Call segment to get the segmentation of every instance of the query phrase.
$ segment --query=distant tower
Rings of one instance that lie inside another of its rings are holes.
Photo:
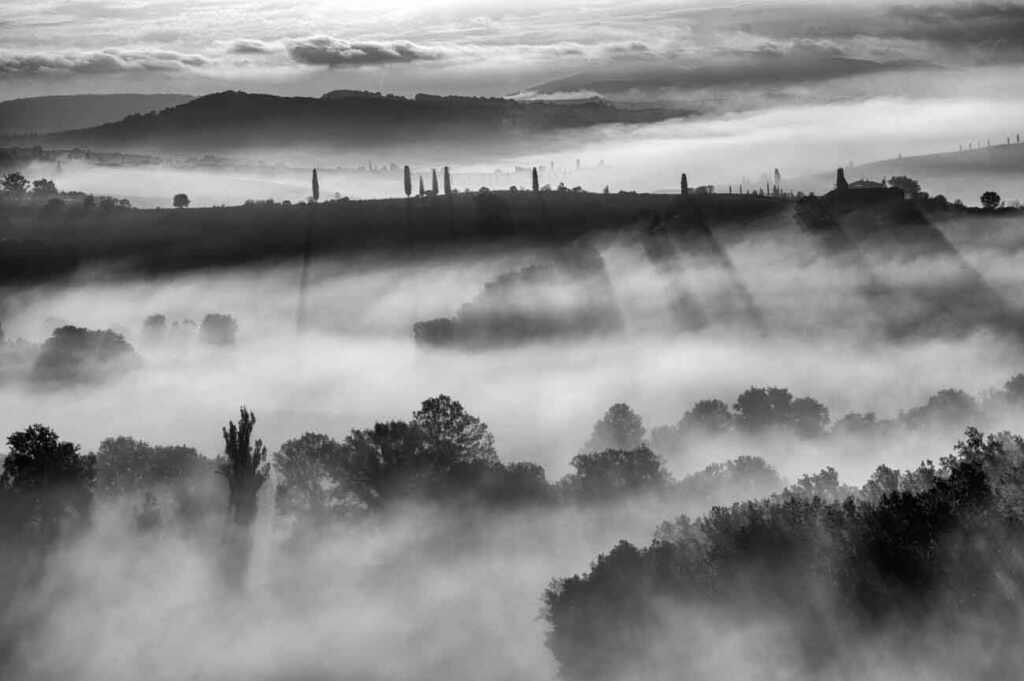
[[[404,168],[404,190],[407,197],[411,196],[412,189],[411,172],[410,168],[407,164]]]
[[[681,173],[680,184],[681,195],[688,195],[688,182],[686,173]]]
[[[843,168],[837,168],[836,185],[836,190],[844,190],[848,189],[848,185]]]
[[[320,192],[317,169],[316,171],[315,167],[312,172],[312,198],[314,202],[317,202],[319,199]]]
[[[451,195],[451,186],[450,171],[448,166],[445,166],[443,170],[443,181],[444,191],[445,195]]]
[[[432,169],[432,192],[435,196],[439,194],[438,179],[436,169]]]
[[[538,171],[536,167],[532,167],[532,187],[534,192],[539,192],[540,188],[539,181]]]

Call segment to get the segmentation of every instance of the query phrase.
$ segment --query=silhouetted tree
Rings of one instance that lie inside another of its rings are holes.
[[[150,343],[160,342],[165,338],[167,329],[167,320],[165,315],[161,314],[154,314],[146,317],[143,323],[143,340]]]
[[[921,185],[915,180],[906,176],[894,176],[889,179],[889,185],[903,191],[905,196],[910,197],[917,196],[921,191]]]
[[[218,472],[227,479],[229,494],[228,507],[231,518],[238,526],[247,527],[252,524],[258,510],[258,492],[269,476],[270,465],[267,461],[267,451],[261,439],[252,441],[252,434],[255,421],[255,415],[242,406],[238,424],[229,421],[229,426],[222,431],[225,444],[225,460],[218,468]]]
[[[752,387],[739,396],[734,406],[737,424],[749,432],[755,432],[773,426],[788,426],[801,436],[810,437],[822,435],[829,422],[828,410],[820,403],[809,397],[794,399],[788,389],[773,387]]]
[[[973,421],[978,415],[978,406],[973,397],[960,389],[944,389],[929,397],[926,404],[910,409],[901,415],[901,420],[909,427],[919,427],[933,425],[953,425],[959,428]]]
[[[686,173],[681,173],[680,186],[681,195],[688,195],[688,182]]]
[[[835,187],[836,190],[844,190],[848,189],[848,183],[845,177],[844,169],[840,167],[837,171]]]
[[[52,384],[85,383],[102,380],[113,372],[131,370],[141,363],[133,348],[121,335],[109,330],[101,331],[69,326],[65,326],[54,330],[50,338],[45,341],[33,365],[32,374],[33,381]]]
[[[103,496],[112,497],[137,494],[146,491],[165,491],[175,493],[186,488],[195,480],[211,472],[211,460],[200,455],[194,448],[182,445],[157,446],[129,437],[120,436],[103,439],[96,452],[96,492]]]
[[[41,196],[51,196],[58,193],[57,188],[54,182],[48,179],[43,178],[32,182],[33,194]]]
[[[421,197],[425,195],[425,191],[424,182],[422,176],[419,176],[419,196]]]
[[[315,203],[319,200],[320,192],[317,169],[315,167],[312,171],[312,198]]]
[[[174,195],[173,200],[173,206],[176,208],[187,208],[190,204],[190,200],[187,194],[179,193]]]
[[[982,207],[986,210],[994,210],[998,208],[1002,201],[1000,195],[993,191],[986,191],[981,195],[980,200]]]
[[[443,172],[443,179],[444,195],[451,195],[452,188],[451,183],[450,171],[448,166],[445,166]]]
[[[540,190],[538,171],[536,167],[533,167],[531,175],[532,183],[532,188],[534,192],[539,192]]]
[[[200,340],[207,344],[223,346],[229,346],[235,343],[238,325],[234,318],[230,315],[212,313],[206,315],[202,321],[199,331]]]
[[[605,450],[613,450],[630,451],[641,447],[646,431],[641,418],[626,403],[616,403],[610,407],[601,419],[595,423],[591,434],[583,449],[584,452],[593,452]]]
[[[1016,404],[1024,403],[1024,374],[1019,373],[1009,379],[1004,385],[1003,391],[1006,400],[1011,403]]]
[[[343,508],[342,483],[330,474],[345,454],[341,444],[326,435],[311,433],[306,433],[299,438],[286,441],[273,456],[273,465],[279,477],[275,499],[278,513],[294,515],[314,524],[321,524],[338,515]]]
[[[486,424],[476,417],[468,413],[459,402],[446,395],[442,394],[424,401],[420,409],[413,414],[413,423],[423,434],[423,444],[427,449],[431,458],[443,466],[458,462],[480,461],[486,463],[497,463],[498,459],[494,446],[494,439]]]
[[[431,191],[434,196],[437,196],[439,193],[438,179],[436,169],[431,168],[432,177],[431,175],[432,188]]]
[[[29,182],[20,172],[12,172],[4,176],[0,185],[5,191],[16,194],[23,194],[28,190]]]
[[[566,478],[561,485],[580,501],[597,501],[609,499],[626,494],[659,491],[663,490],[671,479],[661,458],[643,444],[632,450],[610,449],[579,454],[572,459],[571,464],[575,472]]]
[[[719,433],[727,431],[731,428],[733,418],[726,403],[716,399],[698,401],[682,418],[679,424],[680,429],[688,430],[697,429],[706,433]]]
[[[403,172],[404,184],[404,190],[407,197],[411,197],[412,189],[411,171],[410,167],[406,165]]]
[[[10,435],[6,440],[10,451],[3,461],[0,486],[9,497],[7,507],[3,512],[13,517],[4,519],[31,538],[47,544],[57,539],[63,531],[79,528],[88,521],[92,502],[92,493],[95,477],[95,456],[81,455],[77,445],[59,439],[54,431],[42,425],[36,424]]]

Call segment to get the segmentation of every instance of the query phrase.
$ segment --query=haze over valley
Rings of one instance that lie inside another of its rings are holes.
[[[500,5],[451,1],[281,7],[250,1],[56,3],[0,7],[0,458],[0,677],[23,679],[308,679],[594,681],[670,679],[993,681],[1018,677],[1022,668],[1024,317],[1024,98],[1019,91],[1024,6],[1014,3],[593,3]]]

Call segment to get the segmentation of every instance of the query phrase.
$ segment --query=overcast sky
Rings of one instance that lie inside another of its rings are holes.
[[[618,98],[655,98],[714,103],[805,96],[857,96],[863,89],[934,95],[954,83],[971,84],[962,74],[973,69],[1007,69],[1011,77],[1024,59],[1024,5],[1003,3],[953,3],[895,6],[888,3],[791,2],[783,5],[760,2],[532,2],[363,0],[357,3],[317,0],[296,3],[264,0],[87,0],[67,2],[0,2],[0,90],[5,98],[53,93],[106,92],[176,92],[198,94],[227,89],[310,95],[337,88],[373,89],[406,94],[420,92],[502,95],[521,92],[561,94],[598,92]]]

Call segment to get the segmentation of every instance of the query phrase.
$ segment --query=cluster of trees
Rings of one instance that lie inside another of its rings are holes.
[[[622,325],[621,312],[610,301],[614,298],[602,255],[592,245],[577,243],[554,251],[552,262],[533,265],[503,274],[486,283],[478,296],[461,307],[455,316],[417,322],[413,327],[413,337],[418,344],[433,346],[489,347],[540,339],[597,334],[619,330]],[[553,303],[548,293],[552,287],[564,293],[559,303]]]
[[[1016,374],[999,389],[992,391],[979,400],[961,389],[947,388],[937,391],[922,404],[902,411],[893,419],[881,419],[873,412],[851,412],[832,422],[828,407],[812,397],[794,397],[788,389],[776,387],[751,387],[739,395],[731,407],[720,399],[712,398],[697,401],[675,424],[655,427],[651,432],[650,445],[656,452],[669,453],[680,451],[690,440],[699,440],[732,432],[755,434],[771,430],[789,432],[801,438],[815,438],[833,435],[887,435],[897,428],[915,429],[936,426],[959,427],[967,423],[982,422],[994,411],[1011,405],[1024,404],[1024,374]]]
[[[97,330],[69,325],[63,325],[53,330],[50,337],[40,344],[29,343],[19,338],[13,345],[6,345],[0,328],[0,348],[18,351],[0,356],[0,369],[8,369],[40,385],[61,386],[98,382],[141,366],[143,361],[130,342],[120,333],[110,330]],[[214,346],[229,347],[235,344],[239,325],[231,315],[211,313],[206,315],[198,325],[189,319],[169,323],[164,314],[149,315],[143,323],[141,338],[146,345],[156,345],[166,341],[181,342],[197,336],[200,342]]]
[[[98,198],[93,195],[80,192],[60,192],[53,180],[41,178],[31,181],[18,171],[0,176],[0,196],[28,198],[45,202],[43,215],[50,217],[62,211],[66,205],[66,200],[72,199],[79,203],[81,210],[88,211],[98,206],[106,212],[117,209],[126,209],[132,207],[128,199],[120,199],[108,196],[102,196]]]
[[[276,513],[293,519],[300,528],[315,528],[334,521],[369,517],[414,501],[446,506],[500,509],[566,503],[595,504],[637,494],[710,502],[732,497],[735,489],[765,495],[784,486],[777,472],[760,458],[745,457],[712,466],[676,482],[658,457],[642,441],[642,426],[628,407],[616,404],[596,423],[586,446],[571,460],[572,472],[553,484],[548,482],[543,467],[534,463],[500,461],[488,426],[449,396],[441,395],[425,400],[408,421],[389,421],[353,431],[340,442],[324,434],[310,433],[288,440],[272,456],[254,435],[255,416],[243,408],[240,420],[224,429],[225,454],[212,460],[185,446],[156,446],[126,436],[105,439],[95,453],[85,455],[44,426],[36,425],[10,436],[6,468],[30,460],[38,474],[30,480],[13,471],[5,477],[1,516],[20,528],[18,536],[38,531],[40,512],[48,517],[75,517],[74,528],[86,520],[93,499],[133,503],[139,528],[149,530],[172,518],[189,527],[205,516],[222,517],[226,510],[238,525],[248,526],[255,516],[260,490],[273,474]],[[18,500],[41,495],[54,505],[21,514]],[[53,540],[63,522],[47,521],[44,533]],[[75,492],[65,501],[63,490],[69,483]],[[221,473],[228,487],[216,482],[213,472]]]
[[[976,678],[1010,678],[1019,670],[1021,625],[1017,595],[1024,586],[1024,569],[1018,557],[1024,519],[1020,490],[1024,484],[1024,439],[1006,434],[986,437],[970,428],[954,454],[906,473],[881,466],[861,490],[843,489],[828,471],[768,498],[716,508],[694,521],[684,516],[661,527],[650,547],[640,549],[625,541],[595,560],[588,573],[554,581],[546,592],[544,614],[551,628],[548,641],[566,679],[625,678],[669,674],[674,665],[699,662],[709,629],[717,625],[736,632],[758,621],[772,625],[776,644],[787,646],[796,675],[813,677],[841,665],[852,641],[888,643],[912,661],[945,663],[942,646],[974,632],[977,621],[991,622],[984,635],[985,655],[958,661]],[[931,625],[939,629],[939,640],[920,634]]]
[[[36,197],[51,197],[59,194],[54,181],[44,178],[40,178],[30,182],[22,173],[15,171],[4,175],[0,180],[0,188],[9,195],[22,196],[30,193]]]
[[[182,339],[198,332],[198,339],[204,343],[217,346],[231,346],[235,344],[238,331],[238,323],[232,315],[219,313],[207,313],[198,325],[191,319],[176,320],[170,323],[165,314],[154,314],[147,316],[143,322],[142,339],[148,344],[158,344],[170,339]]]
[[[55,329],[47,340],[43,343],[32,367],[31,379],[36,383],[58,385],[95,382],[101,380],[111,373],[135,369],[141,361],[131,345],[122,335],[109,330],[94,330],[68,325]]]
[[[423,177],[419,176],[418,180],[419,184],[418,192],[418,196],[422,197],[427,196],[438,196],[440,193],[437,170],[431,168],[431,187],[429,190],[425,188]],[[412,172],[410,166],[406,165],[403,169],[403,186],[406,197],[411,197],[413,191],[412,176]],[[456,192],[452,186],[450,170],[448,166],[443,166],[443,191],[444,195],[449,196]]]

